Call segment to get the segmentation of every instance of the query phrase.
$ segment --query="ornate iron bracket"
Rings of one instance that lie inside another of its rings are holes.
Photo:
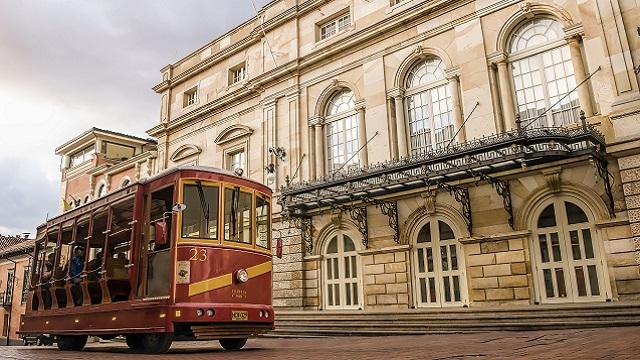
[[[603,179],[605,190],[608,200],[607,205],[611,218],[616,218],[615,212],[614,201],[611,182],[610,179],[610,174],[608,170],[608,161],[604,158],[602,158],[595,156],[594,162],[599,176]]]
[[[400,241],[400,238],[398,216],[398,211],[397,202],[393,201],[384,201],[379,203],[375,205],[380,208],[381,212],[388,217],[389,225],[394,231],[393,236],[394,242],[399,245]]]
[[[443,189],[449,192],[453,196],[456,201],[460,203],[462,207],[462,211],[467,223],[467,228],[470,235],[472,234],[472,223],[471,208],[469,192],[467,188],[462,188],[452,185],[447,184],[443,182],[437,182],[437,189]]]
[[[356,222],[359,231],[363,237],[362,242],[366,249],[368,246],[368,230],[367,215],[366,204],[365,206],[353,207],[349,208],[349,214],[352,219]]]
[[[482,180],[486,181],[492,185],[498,194],[503,200],[503,205],[508,214],[508,222],[511,228],[514,229],[514,218],[513,213],[512,200],[510,190],[510,182],[498,179],[484,173],[475,171],[469,171],[469,174],[473,176],[478,177]]]
[[[311,254],[313,249],[312,232],[312,222],[311,218],[306,217],[301,219],[300,225],[302,242],[305,246],[305,248],[308,254]]]

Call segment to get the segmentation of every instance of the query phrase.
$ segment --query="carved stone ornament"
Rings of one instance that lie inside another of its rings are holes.
[[[427,191],[427,192],[421,194],[422,199],[423,197],[425,212],[430,215],[431,215],[435,214],[436,210],[436,196],[435,192],[431,191]]]
[[[342,212],[339,210],[333,210],[331,214],[331,222],[335,227],[340,228],[342,223]]]
[[[415,49],[414,52],[414,53],[419,55],[423,53],[423,49],[421,44],[417,44]]]
[[[335,78],[331,80],[330,86],[333,87],[337,87],[339,83],[339,80]]]
[[[519,4],[520,9],[523,13],[528,14],[526,13],[531,13],[531,3],[527,1],[528,2],[523,2]]]
[[[559,193],[561,189],[561,169],[553,169],[552,171],[544,172],[543,173],[546,185],[553,193]]]

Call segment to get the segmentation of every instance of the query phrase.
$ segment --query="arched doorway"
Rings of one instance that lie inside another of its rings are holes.
[[[360,307],[361,293],[359,287],[359,273],[358,256],[356,250],[355,242],[347,235],[339,231],[329,240],[323,252],[324,302],[326,309],[356,309]]]
[[[535,274],[538,286],[538,299],[543,303],[568,302],[601,301],[605,299],[605,280],[599,237],[593,226],[593,222],[581,206],[568,199],[558,197],[549,203],[545,204],[535,219],[533,238],[533,251],[536,269]]]
[[[464,275],[463,255],[455,234],[451,226],[441,219],[432,219],[421,228],[417,235],[413,249],[415,288],[416,307],[431,307],[462,306],[468,302]]]

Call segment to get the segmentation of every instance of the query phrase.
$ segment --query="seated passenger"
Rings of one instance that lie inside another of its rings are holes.
[[[73,256],[71,260],[71,266],[69,275],[73,283],[79,283],[81,280],[81,276],[84,266],[84,249],[80,247],[75,247]]]
[[[87,264],[88,278],[91,281],[97,281],[99,277],[98,271],[102,268],[102,251],[98,250],[95,255],[95,258],[93,259]]]

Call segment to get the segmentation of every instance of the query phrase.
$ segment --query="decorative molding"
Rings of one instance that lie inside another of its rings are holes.
[[[555,168],[546,169],[542,171],[547,187],[551,190],[552,193],[559,193],[561,190],[561,175],[562,167],[553,167]]]
[[[629,226],[630,222],[628,218],[614,218],[612,219],[608,219],[598,220],[595,222],[595,226],[600,229],[613,227],[622,226]]]
[[[173,152],[169,159],[173,162],[176,162],[199,154],[203,151],[201,148],[195,145],[190,144],[186,144],[181,146]]]
[[[424,201],[424,208],[425,212],[427,215],[431,215],[435,214],[436,210],[436,195],[434,191],[429,191],[420,194]]]
[[[387,92],[387,96],[393,98],[403,97],[404,95],[404,90],[403,88],[395,87],[396,88],[389,89]]]
[[[309,126],[322,126],[324,123],[324,118],[321,116],[315,115],[308,118],[308,122]]]
[[[364,256],[380,254],[393,253],[411,250],[411,246],[407,244],[403,244],[405,245],[402,245],[387,247],[379,249],[367,249],[356,252],[361,256]]]
[[[254,131],[254,130],[247,126],[238,124],[236,124],[228,127],[220,132],[214,141],[214,143],[218,145],[222,145],[228,142],[244,137],[250,136]]]
[[[463,244],[481,243],[488,242],[501,241],[513,239],[527,238],[531,233],[530,229],[510,232],[494,234],[490,235],[478,235],[470,237],[464,238],[459,239],[459,242]]]

